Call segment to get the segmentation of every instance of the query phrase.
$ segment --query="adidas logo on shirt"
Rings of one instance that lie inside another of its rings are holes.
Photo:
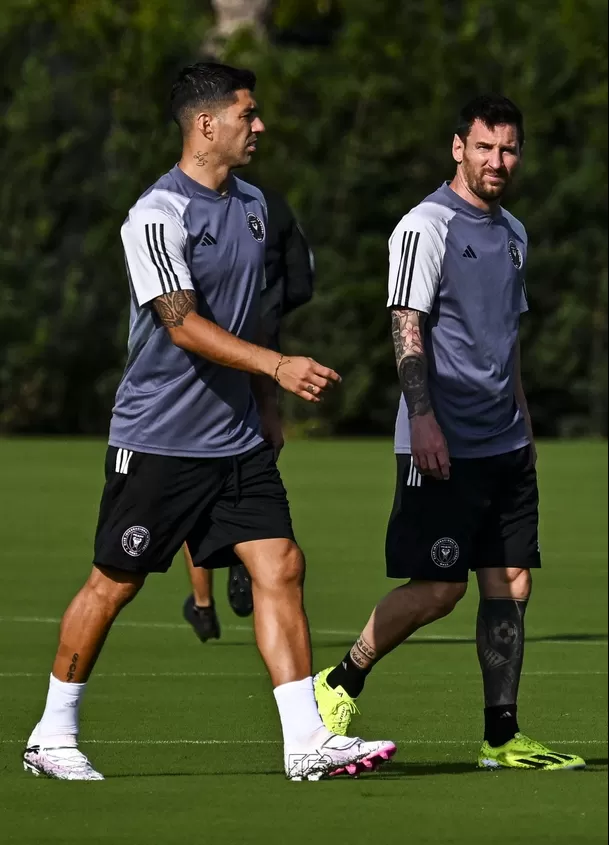
[[[476,254],[470,245],[468,245],[463,253],[463,257],[473,259],[477,259],[477,255]]]
[[[210,246],[212,245],[216,245],[217,243],[216,239],[212,235],[208,233],[204,233],[202,239],[201,237],[200,245]]]

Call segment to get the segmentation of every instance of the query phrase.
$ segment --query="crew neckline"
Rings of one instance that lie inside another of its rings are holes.
[[[210,199],[219,200],[228,199],[233,191],[234,183],[234,178],[231,173],[228,178],[228,187],[226,192],[224,193],[211,189],[199,183],[183,171],[176,162],[170,173],[188,189],[193,192],[200,194]]]
[[[481,219],[487,218],[494,219],[502,215],[502,208],[500,204],[495,212],[487,211],[479,208],[466,200],[450,187],[450,181],[445,181],[441,186],[440,190],[452,203],[456,205],[462,210],[472,215]]]

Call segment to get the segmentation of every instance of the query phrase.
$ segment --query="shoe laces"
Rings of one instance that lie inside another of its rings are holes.
[[[521,745],[527,748],[532,751],[541,752],[546,752],[550,750],[540,743],[521,733],[517,733],[514,738]]]
[[[61,747],[59,748],[42,749],[52,763],[58,765],[64,765],[79,771],[93,771],[93,767],[88,759],[78,748],[72,747]]]
[[[360,711],[354,701],[349,699],[341,700],[335,703],[332,709],[332,714],[336,719],[339,726],[343,728],[348,724],[354,715],[359,715]]]

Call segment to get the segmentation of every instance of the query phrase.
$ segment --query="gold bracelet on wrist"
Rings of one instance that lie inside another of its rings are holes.
[[[279,382],[279,378],[278,376],[279,370],[282,365],[284,361],[285,356],[281,353],[279,361],[276,368],[274,376],[274,382],[275,380],[278,384]]]

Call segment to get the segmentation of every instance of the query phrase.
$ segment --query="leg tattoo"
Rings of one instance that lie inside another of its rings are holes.
[[[337,665],[327,677],[327,682],[333,689],[340,685],[349,695],[354,698],[360,695],[364,687],[366,679],[372,668],[376,659],[377,652],[361,635],[349,652],[345,656],[342,662]]]
[[[515,704],[517,700],[524,655],[524,617],[527,605],[527,600],[499,599],[482,599],[479,606],[476,635],[478,655],[483,677],[486,707]]]
[[[69,682],[73,681],[74,676],[77,669],[77,665],[79,660],[79,653],[73,653],[72,660],[67,673],[66,677],[66,681]]]
[[[363,670],[370,669],[376,658],[376,650],[367,642],[363,636],[360,636],[350,651],[350,655],[351,659],[356,666]]]
[[[485,704],[485,739],[494,747],[501,746],[513,738],[518,731],[517,712],[517,698],[523,663],[525,634],[524,623],[527,601],[523,600],[485,598],[480,600],[476,634],[478,655],[483,677]]]

